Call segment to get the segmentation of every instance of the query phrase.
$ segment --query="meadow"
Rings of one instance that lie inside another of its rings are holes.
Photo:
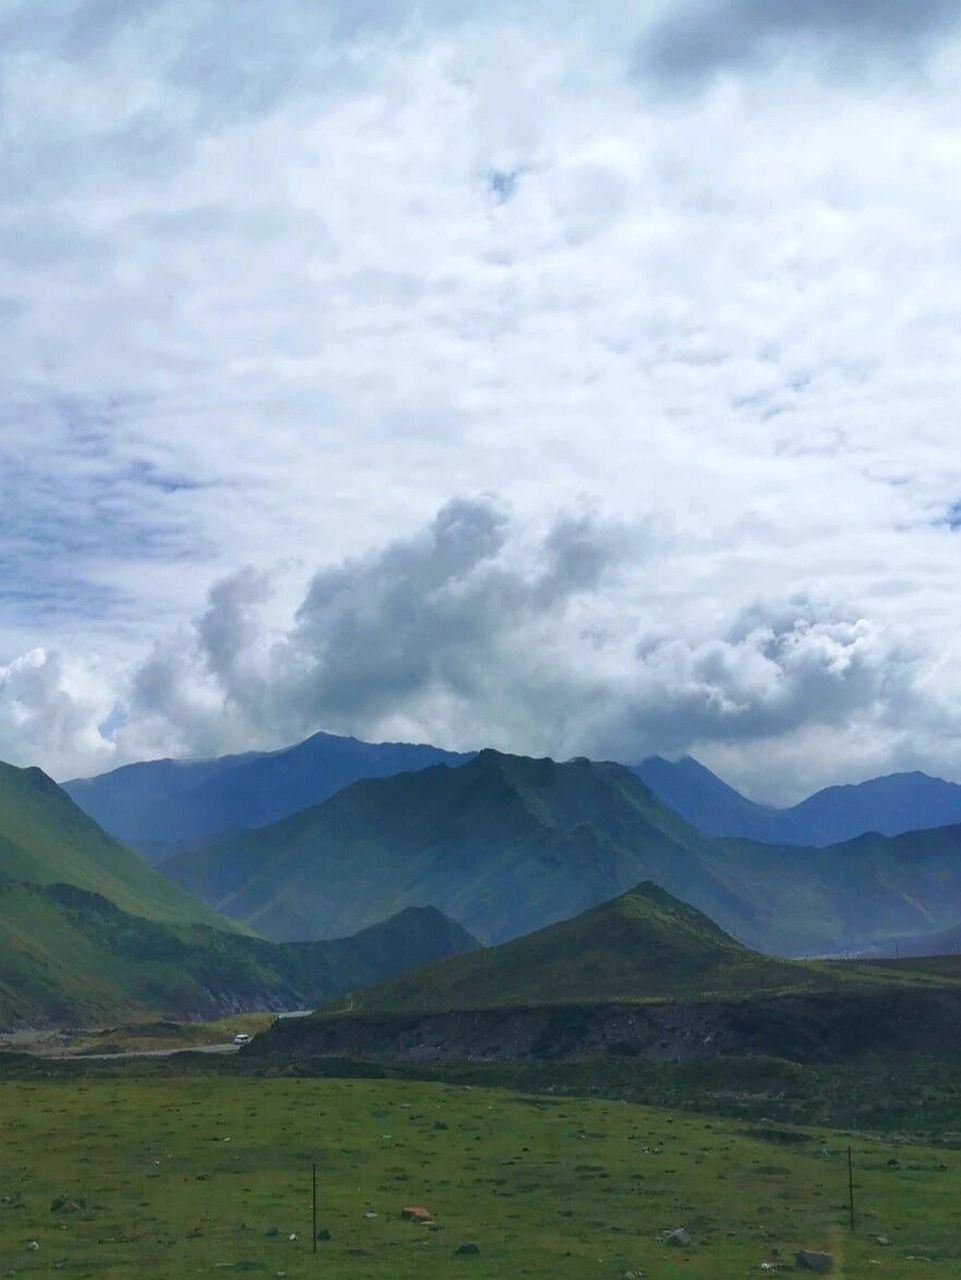
[[[961,1276],[961,1152],[882,1138],[600,1100],[401,1080],[267,1078],[224,1075],[159,1077],[117,1076],[0,1081],[0,1274],[120,1278],[229,1274],[405,1280],[426,1276],[497,1280],[526,1276],[557,1280],[622,1280],[629,1272],[653,1280],[705,1280],[792,1267],[796,1248],[832,1249],[836,1276]],[[857,1226],[848,1226],[847,1148],[854,1149]],[[310,1174],[318,1166],[318,1247],[312,1254]],[[401,1211],[411,1204],[431,1209],[433,1227],[402,1220]],[[671,1247],[661,1235],[683,1225],[694,1235],[689,1247]],[[456,1252],[470,1242],[479,1252]]]

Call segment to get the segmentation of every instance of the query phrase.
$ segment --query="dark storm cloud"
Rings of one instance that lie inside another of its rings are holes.
[[[709,0],[678,6],[643,38],[637,55],[638,73],[684,82],[699,81],[719,71],[746,68],[803,43],[814,44],[830,55],[839,55],[847,69],[878,57],[896,61],[913,60],[928,44],[961,23],[961,11],[954,0],[728,0]]]

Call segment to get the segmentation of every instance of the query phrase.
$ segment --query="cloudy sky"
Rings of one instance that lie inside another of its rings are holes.
[[[628,761],[690,751],[754,796],[783,803],[828,783],[914,767],[961,779],[961,10],[954,0],[522,0],[231,0],[4,0],[0,31],[0,757],[69,778],[140,758],[279,746],[316,730]]]

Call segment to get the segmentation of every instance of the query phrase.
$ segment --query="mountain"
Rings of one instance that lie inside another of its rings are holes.
[[[847,841],[872,831],[891,836],[928,828],[961,824],[961,785],[918,772],[892,774],[857,784],[830,787],[818,792],[793,807],[781,809],[761,805],[747,799],[690,756],[672,762],[655,755],[632,767],[632,771],[664,802],[708,836],[740,836],[763,842],[821,847]]]
[[[186,926],[160,923],[126,913],[100,895],[65,884],[37,885],[0,878],[0,1026],[87,1025],[161,1015],[178,1019],[215,1016],[244,1009],[314,1006],[345,991],[398,974],[411,964],[421,964],[477,946],[471,936],[431,908],[404,913],[354,937],[324,942],[280,945],[200,925]]]
[[[686,756],[673,762],[654,755],[631,767],[631,771],[663,802],[705,834],[715,836],[741,836],[769,843],[790,843],[784,836],[780,823],[782,811],[751,802],[692,757]]]
[[[114,836],[132,845],[155,863],[179,848],[188,847],[234,831],[261,827],[326,799],[345,786],[365,777],[383,777],[440,763],[460,764],[471,757],[426,745],[397,743],[370,744],[353,738],[320,733],[292,747],[269,753],[250,753],[202,761],[159,760],[129,765],[93,778],[70,780],[63,788],[85,812]]]
[[[243,931],[237,923],[226,920],[146,864],[143,859],[99,828],[50,778],[37,768],[20,769],[0,762],[0,875],[6,880],[42,886],[62,883],[104,897],[123,911],[152,921],[181,925],[200,924],[236,932]]]
[[[486,942],[500,942],[564,920],[650,879],[709,915],[743,943],[781,956],[841,952],[894,936],[938,931],[961,919],[961,826],[894,837],[870,836],[823,850],[706,837],[661,803],[629,769],[581,759],[562,764],[485,751],[458,769],[440,765],[414,774],[356,783],[324,802],[283,821],[173,858],[162,867],[176,882],[271,939],[322,938],[351,932],[406,906],[432,903]]]
[[[896,958],[946,958],[953,963],[961,959],[961,924],[956,924],[948,928],[937,931],[882,940],[871,948],[869,958],[877,957]]]
[[[961,824],[961,785],[918,772],[890,774],[858,784],[831,787],[816,793],[789,810],[788,842],[824,845],[851,839],[868,831],[890,836],[917,830]]]
[[[351,997],[351,1008],[365,1013],[463,1009],[699,997],[777,989],[799,989],[826,980],[802,964],[771,959],[742,946],[706,916],[649,881],[578,916],[492,948],[481,949],[414,970]]]
[[[271,1007],[323,1001],[336,993],[477,945],[459,926],[428,905],[377,924],[358,937],[283,947],[250,935],[244,926],[223,916],[176,885],[98,827],[41,771],[0,764],[0,1023],[36,1025],[166,1013],[197,1017],[240,1007]]]
[[[741,946],[710,919],[653,884],[645,883],[570,920],[500,945],[434,963],[334,1002],[305,1019],[279,1021],[253,1042],[249,1055],[284,1070],[316,1074],[321,1059],[379,1060],[398,1070],[431,1070],[433,1064],[606,1059],[626,1063],[641,1058],[673,1061],[743,1054],[825,1062],[903,1052],[956,1052],[961,1045],[961,959],[799,963],[774,960]]]
[[[355,783],[325,802],[269,826],[170,859],[161,869],[184,887],[272,939],[324,937],[351,931],[404,906],[431,902],[486,940],[498,941],[575,914],[626,889],[650,872],[649,878],[703,878],[693,856],[705,839],[663,806],[623,767],[578,760],[562,765],[487,751],[461,767],[436,766],[421,772]]]

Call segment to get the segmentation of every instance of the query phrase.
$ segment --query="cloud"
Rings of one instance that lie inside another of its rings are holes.
[[[271,637],[256,608],[268,599],[269,579],[248,569],[216,584],[197,623],[162,646],[135,672],[132,718],[138,725],[148,719],[185,743],[217,739],[277,744],[321,726],[379,737],[396,733],[509,744],[537,702],[556,690],[559,677],[550,671],[558,634],[577,600],[598,596],[628,554],[642,547],[646,535],[583,513],[559,515],[539,538],[526,538],[497,498],[451,499],[419,533],[315,573],[287,630]]]
[[[10,727],[0,755],[78,771],[141,755],[271,746],[320,726],[552,752],[664,750],[687,743],[770,787],[806,787],[871,766],[921,760],[958,777],[953,695],[959,631],[953,506],[961,490],[955,411],[961,395],[961,269],[956,226],[959,46],[946,7],[876,3],[574,4],[572,0],[370,3],[58,0],[49,7],[13,0],[0,12],[0,312],[0,660],[7,669],[39,649],[68,672],[79,714],[56,753]],[[644,74],[690,75],[712,93],[639,93],[635,48]],[[105,712],[79,688],[87,678],[110,690]],[[757,636],[731,631],[758,607]],[[451,494],[501,494],[451,507]],[[850,718],[829,720],[829,694]]]
[[[664,637],[635,624],[633,635],[604,622],[625,612],[610,603],[630,590],[628,570],[651,572],[662,548],[647,528],[613,525],[593,513],[563,514],[534,537],[495,498],[452,499],[421,532],[316,572],[288,627],[272,636],[260,612],[270,593],[268,579],[247,569],[215,585],[197,622],[158,650],[136,673],[132,723],[150,723],[176,747],[198,742],[221,747],[279,745],[320,727],[372,738],[426,738],[459,749],[493,744],[504,749],[564,756],[583,754],[632,762],[656,751],[722,757],[738,773],[744,751],[831,731],[847,751],[862,733],[891,744],[906,716],[933,726],[939,714],[919,679],[923,664],[882,629],[854,613],[806,598],[759,602],[732,615],[719,636]],[[768,778],[767,793],[776,795],[780,780]]]
[[[36,648],[6,665],[0,663],[0,758],[25,763],[43,759],[50,770],[66,777],[81,767],[110,768],[115,754],[113,744],[100,732],[99,725],[112,706],[110,686],[93,671],[66,660],[58,653]]]
[[[673,8],[641,38],[638,57],[638,70],[681,83],[700,80],[722,71],[742,70],[807,47],[846,72],[881,58],[888,64],[912,63],[943,36],[958,29],[961,19],[954,0],[919,0],[916,4],[897,0],[751,0],[690,0]]]

